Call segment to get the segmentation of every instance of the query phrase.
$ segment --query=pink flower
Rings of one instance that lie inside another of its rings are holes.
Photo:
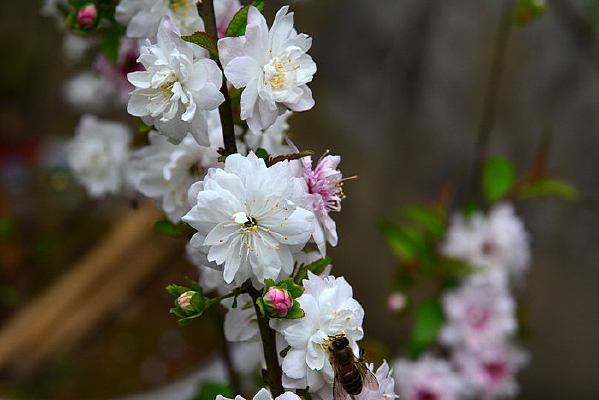
[[[192,309],[191,303],[191,299],[196,292],[192,291],[187,291],[180,295],[177,299],[177,304],[181,309],[186,310],[190,310],[191,307]]]
[[[92,26],[96,22],[97,14],[97,7],[93,4],[89,4],[78,10],[76,17],[77,22],[81,27],[86,28]]]
[[[282,289],[273,286],[268,288],[266,295],[264,295],[264,301],[267,307],[266,312],[276,317],[285,317],[289,312],[293,306],[293,301],[291,297],[288,292]]]

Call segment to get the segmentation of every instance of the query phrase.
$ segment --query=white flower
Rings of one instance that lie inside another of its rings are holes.
[[[323,278],[308,272],[308,278],[303,281],[305,291],[297,300],[305,313],[304,317],[299,319],[276,321],[271,319],[271,327],[281,333],[291,347],[282,363],[284,387],[293,388],[304,388],[309,385],[311,392],[317,392],[323,398],[332,398],[332,386],[334,379],[334,370],[329,360],[328,347],[331,337],[342,333],[346,336],[355,355],[359,355],[359,349],[357,343],[363,336],[362,323],[364,312],[361,306],[353,297],[352,287],[347,283],[343,277],[337,278],[330,276]]]
[[[125,188],[127,182],[126,177],[126,170],[130,137],[129,129],[124,124],[108,121],[102,121],[90,114],[85,114],[81,119],[75,130],[75,136],[69,143],[66,150],[69,163],[79,181],[86,187],[88,194],[92,197],[101,197],[107,194],[116,194]]]
[[[396,385],[398,389],[400,399],[405,400],[457,400],[462,398],[466,390],[466,386],[462,377],[452,370],[451,365],[447,362],[427,355],[417,361],[399,360],[394,363],[395,377]]]
[[[120,23],[127,26],[126,33],[128,37],[139,38],[152,38],[156,36],[161,20],[164,16],[168,16],[173,19],[184,35],[190,34],[196,31],[201,31],[205,28],[203,22],[199,15],[195,4],[196,0],[121,0],[115,10],[115,19]]]
[[[446,323],[440,331],[439,338],[442,343],[452,346],[465,346],[470,349],[479,349],[497,343],[514,334],[517,328],[517,323],[515,317],[515,301],[505,289],[492,285],[481,283],[472,283],[447,292],[442,300],[443,307],[446,317]]]
[[[327,151],[318,161],[316,167],[312,171],[312,157],[304,157],[297,161],[292,161],[296,171],[296,176],[300,177],[305,181],[304,190],[296,200],[298,204],[314,213],[316,217],[316,223],[313,238],[322,256],[326,255],[326,241],[333,246],[337,245],[338,237],[334,220],[330,217],[329,211],[341,211],[341,200],[345,197],[342,191],[343,181],[350,178],[342,178],[342,174],[337,168],[341,160],[340,156],[329,155]]]
[[[223,278],[227,284],[234,282],[237,287],[250,277],[255,287],[262,287],[264,279],[276,279],[281,272],[289,276],[293,269],[293,253],[301,250],[312,234],[313,214],[293,204],[290,200],[294,188],[294,184],[288,162],[284,161],[267,168],[263,160],[251,153],[246,157],[236,154],[227,157],[224,169],[210,169],[205,179],[192,185],[189,192],[189,201],[193,208],[181,219],[199,231],[191,238],[191,245],[201,251],[207,251],[207,259],[223,267]]]
[[[522,222],[515,214],[511,203],[500,203],[492,208],[487,216],[479,212],[475,212],[470,218],[466,219],[460,214],[454,215],[441,250],[445,255],[462,260],[476,267],[480,267],[482,273],[492,275],[492,280],[506,283],[509,276],[519,277],[528,268],[530,257],[530,250],[529,237]]]
[[[246,134],[245,139],[250,149],[255,150],[260,147],[266,150],[270,155],[274,156],[290,154],[294,152],[294,149],[285,142],[286,133],[289,129],[288,119],[294,112],[288,111],[281,115],[278,116],[274,124],[265,130],[254,132],[250,130]]]
[[[188,202],[187,195],[190,186],[204,176],[208,168],[216,165],[219,156],[216,150],[216,146],[207,147],[199,146],[192,136],[188,134],[178,146],[171,143],[156,131],[151,131],[149,135],[150,145],[142,148],[133,153],[131,157],[135,175],[135,186],[142,194],[156,200],[171,222],[177,223],[191,208]]]
[[[243,294],[237,297],[237,308],[232,308],[233,299],[226,299],[221,302],[228,310],[225,316],[224,325],[225,336],[227,340],[232,342],[245,341],[258,341],[260,337],[259,329],[252,299],[248,294]]]
[[[367,388],[363,388],[363,390],[356,398],[356,400],[395,400],[398,396],[395,392],[395,382],[393,374],[393,369],[390,368],[385,359],[375,373],[373,362],[366,365],[375,374],[380,388],[376,392]]]
[[[518,394],[518,384],[515,378],[516,372],[528,363],[529,358],[529,354],[525,351],[506,343],[502,343],[498,345],[485,347],[478,352],[469,352],[463,351],[455,354],[454,359],[465,379],[480,396],[476,396],[485,400],[513,398]]]
[[[273,400],[273,397],[267,389],[262,388],[253,398],[253,400]],[[281,395],[275,398],[275,400],[302,400],[299,396],[292,392],[286,392]],[[233,400],[222,396],[223,395],[217,395],[215,400]],[[246,400],[241,395],[237,395],[234,400]]]
[[[114,90],[112,85],[108,84],[103,77],[90,71],[84,71],[70,78],[64,83],[63,90],[63,95],[66,102],[79,111],[90,112],[100,112],[107,108],[105,106],[113,101]]]
[[[270,32],[262,15],[254,6],[249,8],[245,37],[225,37],[218,41],[219,56],[224,68],[225,75],[231,84],[237,88],[245,87],[241,97],[241,119],[246,120],[251,130],[255,132],[266,129],[274,123],[277,117],[289,109],[296,111],[304,111],[313,107],[314,103],[311,92],[307,85],[316,71],[316,65],[307,53],[311,45],[311,38],[304,34],[298,34],[293,27],[293,13],[287,13],[289,6],[284,6],[277,13]]]
[[[136,88],[129,101],[127,110],[132,115],[141,117],[148,125],[153,125],[174,144],[179,143],[188,132],[203,146],[209,146],[207,130],[206,111],[215,109],[225,100],[219,90],[222,83],[222,74],[215,62],[205,57],[207,52],[196,45],[182,40],[177,29],[167,16],[162,20],[158,33],[156,44],[141,47],[139,60],[146,70],[128,73],[128,79]]]

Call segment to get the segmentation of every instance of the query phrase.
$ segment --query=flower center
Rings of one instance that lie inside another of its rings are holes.
[[[263,68],[265,76],[265,84],[270,83],[273,91],[284,89],[295,81],[295,71],[300,68],[299,62],[290,58],[281,61],[278,57],[273,57]]]
[[[174,12],[172,13],[183,15],[187,14],[191,6],[190,2],[187,0],[167,0],[168,2],[168,7]]]
[[[439,399],[437,394],[432,392],[427,389],[421,389],[417,391],[416,399],[419,400],[435,400]]]
[[[235,222],[242,225],[242,232],[248,233],[252,233],[258,229],[258,225],[257,218],[253,216],[248,215],[244,212],[236,212],[234,215]]]
[[[505,364],[500,362],[490,362],[483,365],[484,370],[491,380],[495,384],[499,382],[503,379],[507,372],[507,368]]]
[[[469,324],[476,329],[484,329],[490,317],[490,313],[488,309],[472,306],[466,312],[466,318]]]

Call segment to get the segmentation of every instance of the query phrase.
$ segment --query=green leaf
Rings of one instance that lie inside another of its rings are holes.
[[[266,315],[265,307],[263,297],[258,297],[256,300],[256,304],[257,304],[260,310],[262,316]]]
[[[15,236],[17,231],[17,226],[14,220],[13,220],[8,216],[0,216],[0,240],[4,240],[9,239]]]
[[[109,31],[99,45],[100,50],[105,53],[106,57],[113,63],[117,64],[119,53],[120,33],[115,30],[113,31]]]
[[[293,306],[286,316],[282,318],[285,319],[296,319],[301,318],[305,316],[305,313],[303,309],[302,310],[298,301],[294,300],[293,301]]]
[[[153,227],[153,229],[155,232],[168,235],[177,237],[180,236],[188,236],[195,233],[196,230],[184,222],[180,222],[176,225],[167,219],[156,221]]]
[[[238,11],[234,16],[228,26],[226,32],[225,36],[229,37],[232,36],[244,36],[247,24],[247,15],[249,10],[249,6],[245,6]],[[262,11],[264,4],[263,0],[255,0],[251,5],[255,7],[260,11]]]
[[[470,201],[469,201],[464,205],[462,210],[464,217],[468,218],[471,217],[474,212],[480,211],[480,208],[476,201],[472,200]]]
[[[506,195],[512,189],[515,179],[515,169],[508,159],[501,157],[488,159],[483,171],[483,189],[486,199],[489,203],[493,203]]]
[[[177,298],[182,294],[189,290],[188,288],[176,285],[170,285],[165,288],[166,290],[172,297]]]
[[[224,383],[208,382],[204,382],[201,386],[199,393],[195,400],[213,400],[219,395],[228,398],[234,398],[237,394],[231,384]]]
[[[309,270],[316,275],[318,275],[323,272],[324,269],[331,263],[331,259],[327,256],[308,265],[303,266],[299,269],[297,274],[294,280],[297,285],[303,285],[303,280],[308,278],[307,273]]]
[[[444,217],[441,211],[433,207],[413,206],[415,207],[410,207],[404,210],[403,215],[407,218],[423,226],[436,236],[440,237],[443,233],[444,229]]]
[[[571,184],[565,180],[554,178],[548,178],[546,179],[538,180],[528,183],[520,188],[518,195],[519,199],[530,199],[548,196],[555,196],[572,201],[576,200],[579,196],[577,189]]]
[[[423,304],[417,309],[410,340],[408,345],[409,349],[410,357],[415,358],[424,350],[433,343],[443,322],[443,312],[439,303],[435,300]]]
[[[197,31],[190,35],[181,36],[182,39],[188,42],[193,43],[197,45],[202,47],[210,52],[210,53],[214,58],[218,58],[218,53],[217,46],[214,40],[210,35],[205,32]]]
[[[260,147],[256,150],[255,154],[257,157],[263,159],[267,165],[269,158],[269,156],[266,150]]]
[[[307,156],[311,156],[315,154],[313,151],[309,150],[305,150],[298,153],[289,154],[285,155],[280,155],[276,157],[275,157],[268,162],[267,166],[271,166],[277,163],[278,162],[286,160],[293,160],[302,158]]]
[[[418,232],[388,223],[384,222],[379,225],[379,231],[386,240],[391,249],[400,260],[409,262],[417,259],[420,252],[421,252],[424,239]]]

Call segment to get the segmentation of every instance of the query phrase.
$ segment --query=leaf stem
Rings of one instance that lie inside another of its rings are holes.
[[[220,91],[223,95],[225,99],[223,103],[219,106],[219,112],[222,128],[225,156],[232,154],[237,153],[237,149],[235,137],[232,113],[231,100],[227,88],[226,81],[224,78]],[[197,11],[204,22],[206,31],[214,40],[216,44],[218,41],[218,34],[214,9],[213,0],[205,0],[196,2]],[[211,57],[222,71],[223,69],[219,59],[211,54]]]
[[[514,2],[514,0],[505,0],[503,4],[501,20],[499,24],[495,45],[489,80],[487,84],[483,105],[483,115],[479,127],[477,135],[475,154],[473,164],[471,188],[471,196],[475,197],[478,201],[480,206],[483,207],[485,203],[481,182],[482,174],[484,163],[487,157],[490,135],[495,120],[495,116],[501,78],[503,74],[507,46],[512,24],[511,18]]]
[[[256,300],[260,297],[260,293],[252,286],[248,284],[248,292],[252,298],[256,314],[263,346],[264,356],[266,361],[268,382],[264,382],[269,386],[274,399],[284,393],[284,390],[282,384],[282,370],[278,360],[278,356],[276,348],[276,340],[275,331],[270,328],[269,323],[269,318],[262,315]]]

